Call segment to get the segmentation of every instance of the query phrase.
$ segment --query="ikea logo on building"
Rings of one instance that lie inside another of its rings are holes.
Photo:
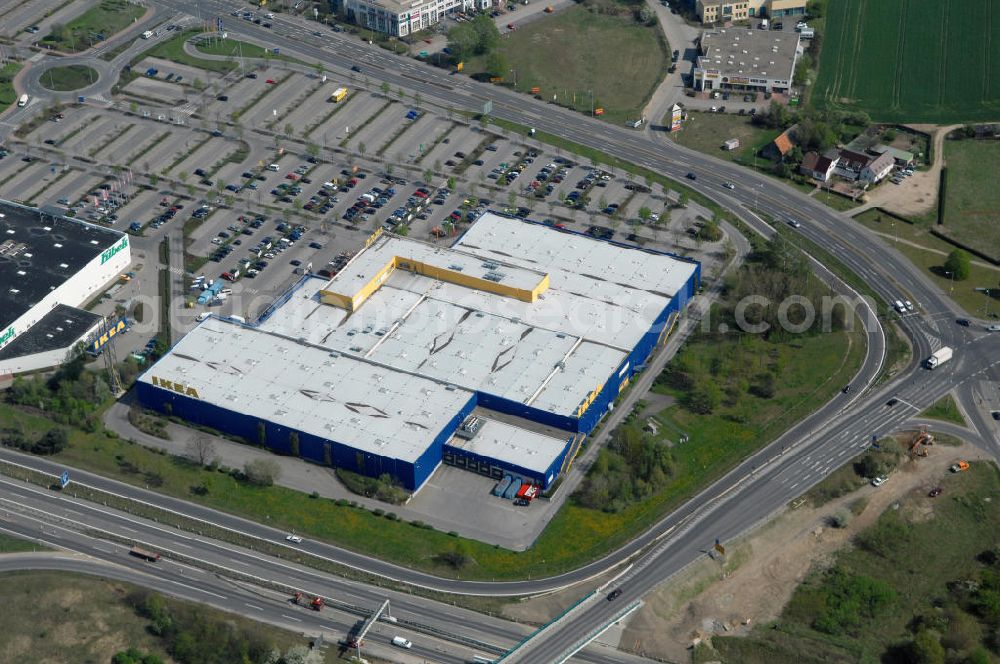
[[[109,326],[108,329],[101,333],[95,338],[91,345],[90,352],[97,353],[105,345],[109,342],[111,338],[126,331],[127,326],[124,320],[119,319],[116,323]]]
[[[15,328],[12,326],[0,335],[0,346],[2,346],[14,338],[15,334]]]
[[[200,396],[195,388],[154,376],[151,378],[152,384],[161,388],[174,391],[180,394],[198,399],[200,399]]]
[[[101,255],[101,263],[102,265],[128,246],[128,237],[124,236],[118,244],[105,250]]]

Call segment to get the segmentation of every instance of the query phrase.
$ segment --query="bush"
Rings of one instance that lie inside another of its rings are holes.
[[[281,470],[279,465],[276,461],[268,459],[256,459],[245,464],[243,474],[248,482],[257,486],[271,486],[280,478]]]

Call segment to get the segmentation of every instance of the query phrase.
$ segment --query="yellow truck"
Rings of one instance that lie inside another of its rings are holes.
[[[344,87],[340,87],[334,91],[330,98],[331,102],[338,102],[342,101],[346,97],[348,93],[348,89]]]

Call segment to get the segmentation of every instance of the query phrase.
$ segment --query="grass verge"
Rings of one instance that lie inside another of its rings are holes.
[[[0,533],[0,553],[37,552],[50,550],[48,547],[28,540],[13,536],[4,533]]]
[[[992,266],[974,257],[970,267],[970,277],[963,281],[952,281],[944,270],[944,263],[948,255],[956,247],[942,239],[930,234],[931,225],[911,224],[875,210],[867,210],[854,218],[883,237],[920,269],[944,292],[970,315],[996,318],[1000,313],[1000,288],[996,287],[1000,279],[1000,267]],[[989,294],[984,291],[976,291],[977,288],[990,289]]]
[[[10,106],[16,102],[18,97],[13,86],[13,80],[23,66],[19,63],[15,62],[9,62],[0,69],[0,108],[5,108]]]
[[[78,90],[91,85],[98,80],[98,73],[93,68],[83,65],[69,65],[67,66],[49,68],[40,78],[39,82],[45,89],[56,91],[69,91]]]
[[[122,0],[102,0],[98,4],[64,25],[52,24],[52,31],[41,40],[43,44],[61,51],[74,53],[83,51],[119,32],[127,27],[144,14],[145,10],[143,6]]]
[[[920,414],[922,417],[941,420],[954,423],[963,426],[967,426],[967,423],[959,410],[957,404],[950,394],[944,396]]]

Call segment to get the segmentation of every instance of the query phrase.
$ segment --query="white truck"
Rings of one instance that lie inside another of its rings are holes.
[[[953,356],[953,349],[950,347],[942,347],[933,353],[925,362],[926,367],[929,369],[933,369],[950,360]]]

